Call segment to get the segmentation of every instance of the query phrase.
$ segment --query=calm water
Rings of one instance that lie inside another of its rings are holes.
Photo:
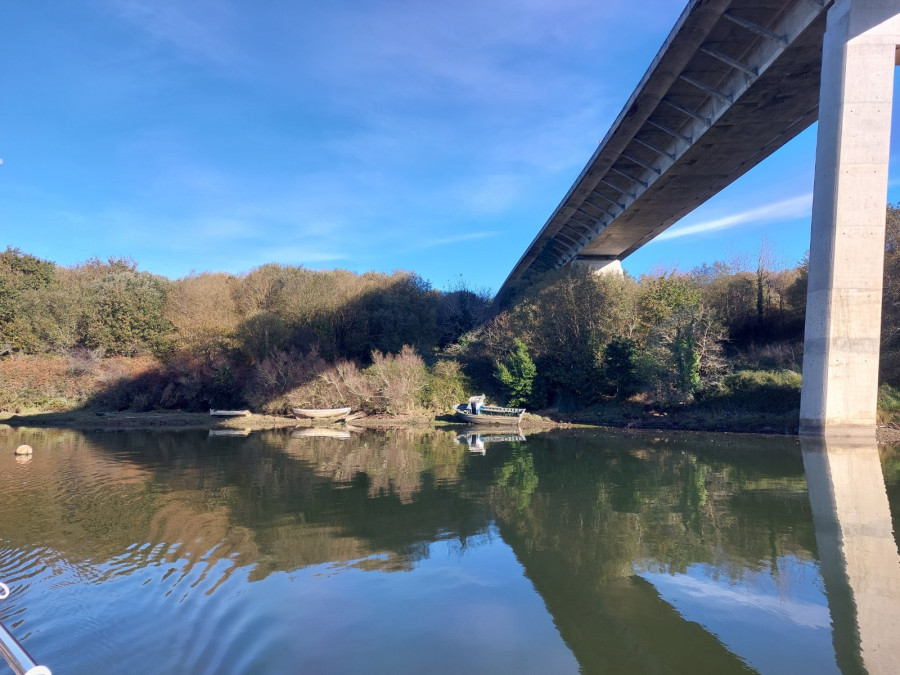
[[[891,672],[900,653],[900,561],[895,536],[900,506],[900,453],[890,448],[801,446],[797,440],[705,435],[666,436],[577,432],[498,438],[450,433],[368,432],[345,438],[258,431],[245,437],[208,437],[205,432],[100,433],[7,429],[0,431],[0,577],[13,591],[0,605],[0,621],[57,675],[85,673],[568,673]],[[21,442],[36,448],[29,462],[11,453]]]

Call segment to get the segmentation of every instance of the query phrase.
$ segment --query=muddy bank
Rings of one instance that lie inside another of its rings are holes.
[[[287,416],[255,414],[228,418],[214,417],[206,413],[196,413],[173,411],[145,412],[114,412],[98,413],[87,411],[20,414],[0,413],[0,423],[15,427],[42,427],[63,428],[87,431],[93,430],[110,431],[163,429],[173,430],[202,429],[233,429],[256,430],[283,428],[323,426],[341,426],[343,422],[314,421]],[[425,428],[465,426],[449,415],[437,416],[396,416],[378,415],[355,419],[350,423],[355,427],[388,429],[393,428]],[[527,415],[520,428],[535,430],[573,426],[534,415]]]
[[[332,423],[274,415],[251,414],[247,416],[227,418],[212,417],[207,413],[196,413],[173,411],[149,412],[112,412],[99,414],[86,411],[21,414],[0,413],[0,424],[15,427],[42,427],[94,431],[219,429],[263,430],[268,429],[321,426],[343,426],[342,422]],[[719,422],[705,428],[701,421],[692,418],[686,425],[667,418],[622,419],[617,422],[609,419],[598,420],[576,419],[560,420],[546,415],[526,414],[520,427],[524,431],[541,431],[562,428],[596,428],[724,433],[745,433],[795,435],[795,430],[774,428],[768,424],[738,424],[733,428],[723,428]],[[467,427],[448,414],[435,417],[426,415],[410,416],[375,415],[353,420],[351,424],[355,427],[378,429],[411,428],[458,428]],[[900,425],[890,424],[877,427],[876,437],[879,444],[900,445]]]

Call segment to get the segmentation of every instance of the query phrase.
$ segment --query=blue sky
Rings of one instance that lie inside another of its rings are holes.
[[[11,246],[67,266],[92,257],[133,257],[142,269],[176,278],[194,271],[245,272],[267,262],[362,271],[414,270],[440,289],[463,280],[471,287],[496,291],[578,174],[628,98],[684,7],[679,1],[497,0],[352,2],[209,0],[82,0],[70,3],[37,1],[5,3],[0,28],[4,50],[0,76],[0,247]],[[635,276],[658,267],[689,269],[699,263],[744,256],[753,260],[764,240],[784,264],[793,265],[808,248],[815,126],[623,264]],[[892,162],[891,202],[899,199],[897,160]]]

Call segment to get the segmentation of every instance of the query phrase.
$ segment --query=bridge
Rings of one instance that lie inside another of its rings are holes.
[[[875,430],[878,356],[893,75],[900,43],[900,7],[895,0],[690,0],[647,72],[579,176],[506,279],[497,296],[503,301],[546,271],[579,261],[599,271],[620,269],[624,259],[819,120],[811,241],[801,433],[817,434],[839,429],[843,432]]]

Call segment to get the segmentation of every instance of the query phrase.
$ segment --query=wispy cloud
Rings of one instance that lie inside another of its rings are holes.
[[[488,238],[496,236],[498,232],[479,232],[463,233],[443,238],[420,242],[416,248],[429,248],[438,246],[447,245]]]
[[[811,212],[812,200],[812,194],[808,193],[788,199],[743,211],[723,217],[683,226],[676,226],[660,234],[654,241],[664,241],[689,236],[694,236],[716,232],[749,223],[758,223],[789,220],[809,216]]]
[[[171,48],[180,56],[189,60],[233,67],[238,63],[238,53],[234,41],[235,28],[239,23],[229,4],[221,0],[110,0],[110,6],[117,15],[156,42]]]

